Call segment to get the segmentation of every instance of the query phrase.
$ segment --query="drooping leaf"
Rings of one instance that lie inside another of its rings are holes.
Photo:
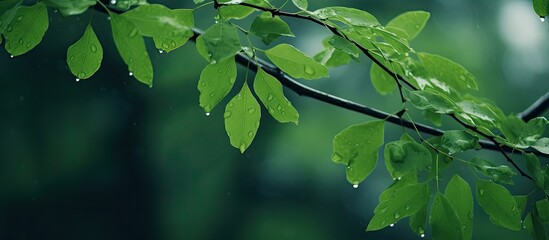
[[[134,76],[137,80],[152,87],[153,82],[153,69],[151,61],[146,49],[143,37],[140,35],[138,30],[134,23],[122,15],[120,15],[110,12],[111,21],[111,25],[114,41],[119,53],[128,67],[130,74]]]
[[[2,42],[2,38],[1,36],[9,25],[18,10],[18,6],[22,3],[22,0],[6,0],[4,1],[0,1],[0,43]]]
[[[524,227],[527,229],[531,236],[533,240],[546,240],[547,238],[546,231],[538,216],[531,212],[526,217],[524,221]]]
[[[536,186],[537,187],[542,190],[545,190],[545,174],[541,167],[541,165],[540,161],[537,157],[537,156],[531,153],[526,153],[524,156],[526,157],[527,163],[527,168],[530,174],[531,175]]]
[[[424,110],[428,110],[437,113],[446,114],[454,112],[457,107],[455,103],[446,96],[439,92],[429,89],[424,89],[426,90],[410,91],[408,98],[416,108]]]
[[[476,78],[468,71],[462,66],[450,60],[440,56],[432,54],[424,53],[417,53],[425,69],[428,73],[430,77],[447,84],[454,88],[459,90],[464,89],[471,89],[475,90],[478,89]]]
[[[449,130],[444,133],[441,140],[441,143],[444,148],[447,149],[449,154],[453,154],[461,152],[479,147],[479,138],[470,134],[463,130]]]
[[[214,64],[218,62],[233,56],[241,50],[241,46],[236,27],[226,22],[220,22],[215,24],[209,28],[201,35],[205,48],[207,52],[209,61]]]
[[[451,240],[458,240],[465,239],[463,233],[463,229],[461,225],[459,217],[456,211],[452,205],[445,196],[440,193],[437,193],[431,209],[431,214],[429,220],[431,228],[433,239],[438,240],[438,239]]]
[[[407,174],[399,178],[394,178],[392,184],[380,194],[379,199],[380,202],[388,201],[392,197],[396,190],[402,187],[415,184],[418,184],[418,175],[416,171],[412,171]],[[375,210],[374,213],[376,212]]]
[[[490,177],[493,182],[500,182],[509,184],[513,184],[513,177],[517,174],[509,166],[503,165],[497,166],[491,162],[477,157],[473,157],[468,163],[477,171],[488,177]]]
[[[499,126],[498,115],[493,111],[489,105],[465,100],[467,101],[463,101],[456,103],[459,107],[459,111],[464,113],[468,115],[476,124],[476,125],[480,125],[484,123],[485,126],[490,128]]]
[[[84,12],[90,7],[96,4],[96,0],[45,0],[44,3],[48,6],[55,9],[59,10],[60,13],[65,16],[76,15],[80,14]]]
[[[225,98],[232,88],[235,82],[237,75],[237,69],[234,57],[232,57],[221,61],[216,64],[209,64],[202,70],[198,84],[198,89],[200,93],[199,99],[200,105],[206,113],[210,113],[215,106],[224,98]]]
[[[526,195],[519,195],[517,196],[513,196],[515,200],[516,204],[517,202],[517,208],[518,206],[521,216],[524,211],[526,207],[528,199],[528,196]]]
[[[388,58],[393,59],[397,60],[398,59],[406,56],[405,54],[412,51],[412,50],[407,40],[398,36],[392,32],[387,30],[383,28],[372,28],[371,30],[379,36],[383,37],[384,41],[385,39],[385,44],[386,44],[392,49],[394,49],[395,53],[389,55],[395,55],[395,57],[390,57]],[[379,47],[381,46],[380,43],[375,44]],[[383,54],[387,57],[389,56],[385,54]],[[385,51],[386,53],[389,51]]]
[[[521,227],[521,216],[520,211],[514,198],[506,188],[498,184],[489,181],[477,180],[476,193],[477,201],[482,208],[489,216],[491,221],[497,225],[501,226],[514,231],[519,231]]]
[[[267,45],[271,43],[278,38],[282,36],[294,37],[294,35],[291,31],[289,25],[285,22],[278,16],[273,16],[268,12],[266,12],[256,17],[250,28],[250,32],[255,35],[261,38],[263,42]]]
[[[335,48],[344,52],[354,57],[354,58],[358,58],[360,51],[360,49],[352,43],[346,39],[342,37],[335,35],[334,35],[327,38],[328,43]]]
[[[446,188],[445,192],[445,196],[450,204],[452,205],[459,218],[460,223],[459,226],[461,226],[463,234],[463,239],[467,240],[472,239],[473,227],[473,218],[474,214],[472,193],[468,183],[458,175],[456,173],[451,179]]]
[[[549,0],[532,0],[533,4],[534,11],[535,11],[537,15],[543,18],[549,15]]]
[[[49,22],[47,8],[43,3],[36,3],[38,4],[28,7],[24,6],[17,8],[17,11],[4,31],[4,36],[6,40],[5,45],[5,49],[13,56],[19,56],[31,50],[39,44],[48,28]]]
[[[286,73],[295,78],[303,78],[308,80],[321,78],[328,76],[328,69],[324,66],[317,62],[294,47],[288,44],[280,44],[270,49],[265,51],[266,56],[278,67]]]
[[[396,141],[386,144],[384,151],[384,157],[387,169],[393,178],[397,178],[401,177],[414,170],[419,170],[428,169],[431,163],[431,155],[429,151],[423,146],[415,142],[407,141],[401,141]]]
[[[337,21],[341,22],[350,26],[365,27],[372,27],[380,25],[378,21],[374,16],[367,12],[362,10],[352,8],[342,7],[328,7],[326,8],[319,9],[313,12],[313,15],[321,19],[328,19],[333,21]]]
[[[219,3],[229,4],[227,3],[233,4],[219,8],[220,15],[223,19],[227,20],[234,19],[241,19],[245,18],[254,12],[256,9],[247,6],[235,5],[242,2],[249,3],[258,6],[269,7],[264,0],[247,0],[243,1],[239,0],[220,0]]]
[[[378,152],[384,141],[384,121],[373,121],[362,124],[356,125],[348,127],[336,135],[333,140],[333,150],[332,159],[334,162],[343,164],[347,166],[346,172],[348,181],[353,185],[357,185],[362,181],[373,171],[378,159]]]
[[[526,123],[520,132],[519,139],[520,142],[526,145],[531,145],[535,143],[540,137],[542,137],[545,131],[547,124],[549,124],[548,120],[544,117],[538,117],[530,120]]]
[[[351,58],[348,54],[340,50],[334,48],[330,46],[315,55],[313,58],[316,61],[327,67],[336,67],[346,65],[350,62]]]
[[[100,67],[103,56],[103,50],[101,45],[90,23],[88,25],[82,37],[76,42],[68,48],[67,53],[67,63],[72,74],[78,78],[76,79],[86,79],[92,76]]]
[[[308,7],[308,3],[307,0],[292,0],[293,4],[300,9],[306,11]]]
[[[366,231],[375,231],[386,227],[399,221],[399,220],[412,215],[419,211],[425,204],[428,200],[430,195],[429,186],[427,183],[422,183],[418,184],[415,184],[404,186],[395,190],[390,197],[385,200],[387,201],[380,201],[375,210],[375,214],[370,221],[367,227]]]
[[[531,147],[543,153],[548,154],[549,154],[549,138],[545,137],[538,139],[536,142],[531,145]]]
[[[421,237],[425,237],[425,232],[427,224],[428,216],[428,201],[426,201],[423,207],[420,208],[420,210],[411,216],[410,215],[409,221],[409,225],[412,231],[413,231]]]
[[[391,20],[386,26],[389,27],[393,27],[398,28],[404,30],[407,34],[409,40],[413,39],[419,34],[426,24],[430,16],[430,13],[423,11],[409,11],[411,12],[406,12],[399,15]]]
[[[386,95],[390,93],[394,92],[397,87],[396,81],[386,72],[380,67],[376,64],[372,64],[371,66],[370,73],[370,79],[373,85],[377,92],[378,92],[382,95]]]
[[[506,117],[501,119],[501,125],[499,129],[504,135],[508,143],[517,144],[519,143],[519,137],[521,133],[520,133],[523,128],[525,125],[524,121],[516,116],[517,115],[510,115]]]
[[[172,51],[182,46],[192,37],[193,33],[189,34],[184,32],[179,36],[169,38],[157,37],[153,37],[153,40],[157,49],[168,52]],[[174,9],[175,14],[179,20],[177,22],[182,22],[190,28],[194,27],[194,18],[192,9]]]
[[[122,14],[127,19],[131,20],[138,29],[141,35],[149,37],[170,38],[177,38],[181,37],[185,38],[189,38],[193,35],[192,26],[188,26],[188,14],[184,14],[180,15],[181,11],[172,10],[160,4],[146,4],[133,9]]]
[[[261,113],[259,104],[251,92],[246,82],[245,82],[240,92],[230,100],[226,107],[224,115],[225,121],[225,128],[230,139],[230,144],[234,147],[239,149],[242,154],[250,145],[256,135],[259,125]]]
[[[271,115],[278,121],[282,123],[288,122],[292,122],[298,124],[299,119],[299,115],[297,111],[291,104],[289,100],[285,97],[283,92],[282,85],[277,79],[266,73],[263,69],[259,68],[256,74],[253,87],[255,92],[265,107]]]

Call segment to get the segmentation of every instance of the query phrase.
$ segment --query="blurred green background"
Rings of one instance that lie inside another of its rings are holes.
[[[300,125],[275,123],[264,110],[260,129],[251,147],[243,154],[231,146],[224,130],[223,117],[224,102],[207,117],[198,105],[197,79],[206,62],[197,53],[191,42],[175,52],[160,54],[147,39],[155,71],[154,87],[150,89],[129,76],[127,69],[114,47],[106,14],[93,13],[93,24],[105,51],[102,67],[92,79],[76,82],[65,64],[66,48],[80,37],[91,16],[91,10],[80,16],[64,18],[50,10],[50,29],[40,45],[27,54],[11,59],[4,50],[0,56],[0,239],[298,239],[302,240],[363,239],[420,239],[408,229],[407,220],[397,223],[395,227],[376,232],[364,231],[378,201],[378,195],[392,182],[383,164],[379,164],[373,174],[355,190],[346,182],[344,167],[330,162],[332,136],[349,125],[369,121],[367,117],[286,92],[300,113]],[[426,10],[433,14],[424,31],[412,44],[416,50],[440,54],[463,64],[479,79],[481,89],[477,95],[493,99],[506,113],[519,112],[548,90],[548,22],[542,23],[532,10],[529,0],[430,0],[381,0],[361,1],[351,0],[329,1],[310,1],[310,9],[336,5],[362,8],[374,14],[383,24],[403,11]],[[364,57],[361,62],[331,70],[331,79],[304,82],[316,88],[389,112],[398,111],[399,95],[380,97],[369,83],[369,63]],[[311,56],[320,50],[322,38],[329,32],[314,25],[288,19],[297,38],[289,40]],[[476,209],[474,238],[524,239],[528,233],[509,231],[491,224],[481,209]],[[196,25],[203,28],[213,23],[211,6],[196,11]],[[514,194],[529,194],[535,187],[519,176],[511,189]],[[475,176],[461,164],[455,164],[446,172],[444,181],[456,171],[470,181]],[[158,2],[173,8],[194,8],[192,1],[167,0]],[[397,139],[403,133],[399,126],[386,125],[386,141]],[[501,156],[485,150],[462,156],[466,160],[474,154],[502,163]],[[238,86],[242,84],[246,70],[240,66]],[[249,27],[250,21],[236,21]],[[522,166],[522,157],[515,157]],[[257,42],[260,48],[269,48]]]

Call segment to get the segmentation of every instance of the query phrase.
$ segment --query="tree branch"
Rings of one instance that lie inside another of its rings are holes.
[[[518,114],[518,117],[525,121],[526,122],[534,118],[539,116],[545,112],[549,107],[549,92],[548,92],[542,96],[537,100],[530,106],[525,110]]]

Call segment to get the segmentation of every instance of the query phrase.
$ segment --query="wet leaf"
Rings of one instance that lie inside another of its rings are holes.
[[[265,107],[271,115],[278,121],[282,123],[288,122],[292,122],[298,124],[299,119],[299,115],[297,111],[291,104],[289,100],[285,97],[283,92],[282,85],[278,80],[270,75],[260,68],[259,68],[256,74],[253,87],[255,92]]]
[[[231,146],[239,149],[242,154],[250,145],[257,133],[259,126],[261,114],[260,105],[252,94],[246,81],[238,94],[230,100],[225,109],[224,117],[225,119],[225,128],[229,137]]]
[[[198,84],[198,89],[200,93],[199,99],[200,105],[206,113],[210,113],[215,106],[223,99],[224,99],[231,90],[235,82],[237,75],[237,69],[234,57],[223,60],[216,64],[209,64],[202,70]]]

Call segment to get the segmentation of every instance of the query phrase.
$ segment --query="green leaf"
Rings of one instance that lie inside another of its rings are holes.
[[[479,147],[479,138],[470,134],[465,131],[461,130],[448,130],[450,131],[445,131],[442,137],[441,142],[442,146],[447,149],[449,154],[453,154],[475,148]]]
[[[8,11],[13,9],[18,6],[22,3],[22,0],[3,0],[1,1],[0,2],[0,16],[7,12]],[[1,24],[0,27],[2,26]]]
[[[539,219],[543,224],[549,224],[549,200],[545,198],[545,199],[540,200],[535,203],[535,212]]]
[[[519,141],[527,145],[530,145],[536,142],[539,138],[543,136],[544,132],[545,132],[546,126],[548,123],[547,119],[544,117],[539,117],[529,120],[524,126],[521,131],[519,135]]]
[[[521,216],[520,211],[514,198],[506,188],[498,184],[489,181],[477,180],[476,198],[479,204],[486,213],[490,216],[490,220],[497,225],[504,227],[511,230],[518,231],[521,229]]]
[[[77,77],[77,81],[81,79],[87,79],[93,75],[100,67],[103,56],[103,50],[101,45],[90,23],[88,25],[82,37],[76,42],[68,48],[67,55],[67,63],[72,74]]]
[[[517,202],[517,208],[518,206],[521,216],[524,211],[526,207],[528,199],[528,196],[526,195],[519,195],[517,196],[513,196],[515,200],[516,204]]]
[[[532,237],[533,240],[547,240],[546,231],[543,225],[539,219],[536,215],[532,213],[528,213],[524,221],[524,226],[528,231]]]
[[[533,0],[533,8],[537,15],[543,18],[549,15],[549,1],[547,0]]]
[[[442,126],[442,114],[436,113],[429,111],[423,111],[423,115],[425,118],[425,119],[429,121],[435,125],[439,127]]]
[[[461,226],[463,234],[463,239],[472,239],[473,227],[473,218],[474,214],[472,193],[468,183],[458,175],[454,174],[447,186],[445,192],[445,196],[450,204],[452,205],[461,223],[457,226]]]
[[[189,15],[178,15],[182,12],[175,11],[159,4],[148,4],[140,6],[122,14],[127,19],[131,20],[138,29],[141,35],[149,37],[175,38],[180,37],[190,38],[193,35],[192,26],[186,25],[189,23],[186,19]]]
[[[483,103],[479,103],[471,101],[462,101],[457,103],[459,107],[459,112],[462,112],[466,114],[478,125],[484,124],[489,127],[495,127],[499,126],[499,118],[495,112],[491,108],[489,105]]]
[[[42,3],[39,3],[30,7],[25,7],[25,6],[17,8],[17,12],[8,25],[4,32],[4,36],[6,40],[5,45],[5,49],[13,56],[19,56],[31,50],[39,44],[48,28],[49,24],[48,14],[46,6]]]
[[[295,78],[302,78],[310,80],[312,79],[316,79],[328,76],[328,69],[324,66],[317,62],[294,47],[288,44],[280,44],[270,49],[265,51],[266,56],[278,67],[283,71],[291,76]]]
[[[399,15],[391,20],[386,26],[389,27],[393,27],[404,30],[408,36],[407,40],[411,40],[415,38],[419,34],[426,24],[430,17],[430,13],[423,11],[409,11],[411,12],[406,12]]]
[[[500,182],[509,184],[513,184],[513,177],[517,174],[509,166],[505,165],[496,166],[495,164],[486,160],[475,157],[468,161],[470,165],[477,171],[490,178],[494,182]]]
[[[462,66],[446,58],[437,55],[425,53],[417,53],[425,69],[428,73],[430,77],[447,84],[454,88],[459,90],[466,89],[471,89],[478,90],[476,79],[473,75]]]
[[[146,49],[143,37],[139,33],[137,27],[128,19],[124,16],[110,12],[109,14],[111,18],[111,25],[115,44],[122,58],[127,65],[131,75],[141,82],[146,84],[152,87],[153,82],[153,69],[151,61]]]
[[[319,9],[313,12],[313,15],[321,19],[328,19],[333,21],[337,21],[341,22],[350,26],[365,27],[372,27],[380,25],[378,21],[374,16],[367,12],[358,9],[342,7],[329,7],[325,8]]]
[[[525,158],[526,156],[527,164],[527,168],[532,177],[534,182],[536,186],[537,187],[542,190],[545,191],[545,174],[541,167],[541,165],[540,161],[535,154],[529,153],[524,154]]]
[[[452,163],[452,159],[446,155],[434,150],[433,147],[434,147],[440,151],[444,152],[448,152],[448,150],[444,148],[441,144],[441,140],[442,138],[441,136],[437,136],[426,140],[426,141],[422,142],[422,145],[426,147],[430,152],[432,157],[431,162],[431,166],[437,166],[437,160],[438,162],[438,171],[448,168],[448,166]],[[437,171],[436,168],[431,168],[431,170],[432,174],[436,174]]]
[[[5,30],[6,30],[8,26],[11,26],[13,29],[13,26],[9,25],[18,10],[19,5],[22,3],[22,0],[7,0],[5,1],[0,1],[0,43],[2,43],[2,34],[5,34]]]
[[[342,37],[335,35],[333,35],[327,38],[327,42],[336,49],[340,50],[354,57],[355,59],[359,57],[360,49],[352,43],[346,39]]]
[[[234,57],[223,60],[216,64],[209,64],[202,70],[198,84],[198,89],[200,93],[199,100],[201,106],[207,114],[211,112],[214,107],[230,92],[235,82],[237,75],[237,69]]]
[[[396,141],[386,144],[384,151],[384,157],[387,169],[393,178],[397,178],[401,177],[405,175],[411,171],[418,169],[420,170],[424,169],[428,169],[431,163],[431,155],[428,149],[421,145],[415,142],[407,141]]]
[[[517,144],[519,141],[519,137],[521,133],[521,131],[525,125],[524,121],[516,116],[517,115],[510,115],[508,116],[500,119],[501,123],[500,130],[504,135],[505,136],[508,143]]]
[[[421,209],[413,215],[409,217],[409,225],[412,231],[413,231],[421,237],[425,237],[425,231],[427,223],[428,218],[428,201],[426,201],[423,207],[419,208]]]
[[[259,68],[256,74],[253,87],[255,92],[265,107],[271,115],[278,121],[282,123],[288,122],[292,122],[298,124],[299,119],[299,115],[297,111],[291,104],[289,100],[285,97],[283,92],[282,85],[277,79],[266,73],[263,69]]]
[[[400,178],[394,178],[392,184],[380,194],[379,199],[380,202],[388,201],[393,195],[396,190],[402,187],[415,184],[418,184],[418,175],[416,171],[412,171],[405,175]]]
[[[394,92],[397,87],[396,81],[386,72],[380,67],[376,64],[372,64],[371,66],[370,73],[370,78],[373,85],[377,92],[378,92],[382,95],[386,95],[390,93]]]
[[[261,38],[263,42],[267,45],[271,43],[278,38],[282,36],[294,37],[294,35],[291,31],[289,25],[285,22],[278,16],[272,16],[270,12],[266,12],[256,17],[250,28],[250,32],[255,35]]]
[[[234,147],[239,149],[242,154],[250,145],[256,135],[259,125],[261,113],[259,104],[251,92],[246,82],[245,82],[240,92],[230,100],[226,107],[224,115],[225,121],[225,128],[230,139],[230,144]]]
[[[292,0],[293,4],[300,9],[306,11],[308,6],[308,4],[307,0]]]
[[[97,1],[93,0],[45,0],[44,3],[49,7],[59,10],[60,13],[64,16],[76,15],[80,14],[84,12],[90,7],[95,5]]]
[[[442,193],[437,193],[433,204],[431,210],[431,214],[429,219],[433,238],[434,239],[455,240],[464,239],[463,232],[459,217],[457,213],[452,205]]]
[[[250,7],[238,5],[230,5],[226,6],[222,6],[219,10],[221,18],[225,20],[236,19],[241,19],[245,18],[255,11],[255,9]],[[242,2],[249,3],[253,5],[265,7],[271,7],[262,0],[247,0],[243,1],[239,0],[221,0],[218,2],[223,3],[238,4]]]
[[[114,4],[111,2],[112,3],[108,6],[111,8],[122,11],[126,11],[132,7],[134,6],[147,4],[147,1],[145,0],[116,0]]]
[[[408,98],[416,108],[424,110],[428,110],[436,113],[447,114],[454,112],[457,107],[455,103],[446,96],[439,92],[429,89],[425,90],[411,91],[410,90]]]
[[[214,64],[218,62],[233,56],[241,50],[241,46],[236,27],[226,22],[220,22],[215,24],[206,30],[202,35],[202,37],[209,61]]]
[[[378,160],[378,150],[383,145],[384,139],[384,121],[372,121],[363,124],[355,125],[348,127],[336,135],[333,140],[333,149],[332,160],[337,163],[341,163],[347,166],[346,172],[348,181],[357,187],[359,183],[365,179],[373,170]]]
[[[177,37],[169,38],[153,37],[153,40],[157,49],[168,52],[172,51],[182,46],[192,37],[194,33],[189,34],[183,33]],[[174,11],[176,16],[179,18],[179,21],[184,22],[186,26],[190,28],[194,27],[194,18],[192,9],[176,9],[172,11]]]
[[[549,138],[544,137],[537,140],[531,147],[543,153],[548,154],[549,154]]]
[[[338,50],[330,46],[315,55],[313,58],[316,61],[327,67],[336,67],[346,65],[350,63],[351,57],[346,53],[340,50]]]
[[[419,211],[429,199],[429,185],[425,182],[420,184],[416,184],[404,186],[395,190],[390,197],[385,200],[387,201],[380,201],[375,210],[375,214],[370,221],[367,227],[366,231],[375,231],[386,227],[399,221],[399,220],[412,215]]]

